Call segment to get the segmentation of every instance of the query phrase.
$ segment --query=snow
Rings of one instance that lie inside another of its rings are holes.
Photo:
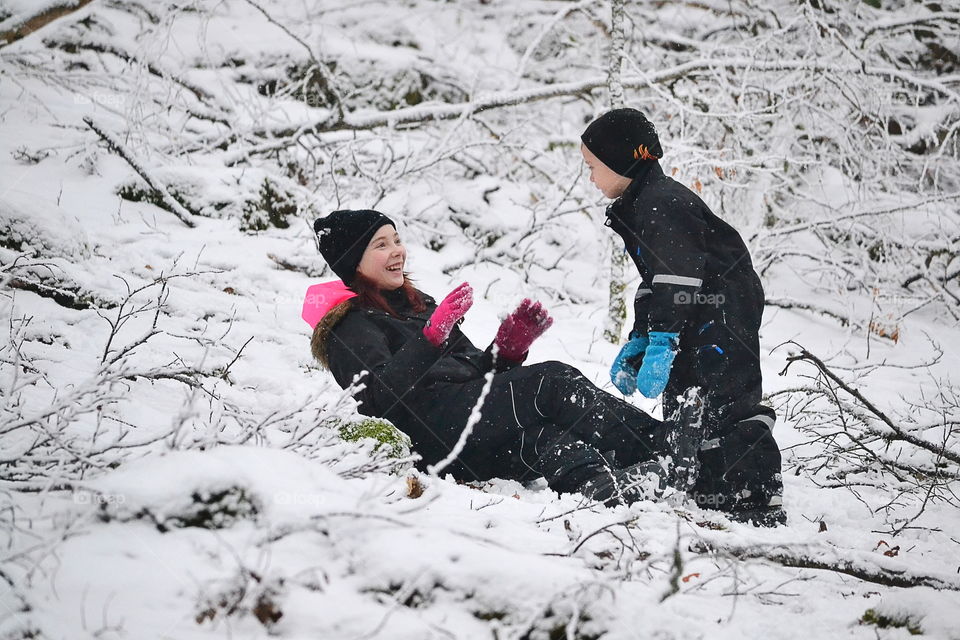
[[[908,630],[860,623],[866,611],[917,623],[930,638],[958,638],[958,507],[947,498],[926,500],[915,475],[859,474],[847,489],[841,481],[807,462],[825,450],[810,434],[834,423],[828,405],[805,392],[815,371],[810,362],[787,363],[804,346],[832,366],[881,409],[932,442],[958,443],[942,417],[955,415],[959,336],[949,282],[936,291],[898,286],[921,264],[935,282],[946,242],[957,235],[955,199],[919,190],[876,179],[866,158],[859,178],[809,156],[809,145],[754,147],[717,127],[742,107],[702,79],[702,90],[680,82],[669,99],[635,82],[627,97],[679,115],[660,126],[678,181],[703,184],[703,198],[749,239],[769,297],[761,331],[764,386],[777,409],[789,525],[767,530],[729,521],[722,514],[668,501],[607,508],[547,488],[504,480],[465,484],[415,471],[364,443],[344,443],[336,434],[339,421],[359,419],[355,403],[312,358],[301,310],[306,288],[332,278],[316,253],[311,220],[338,207],[376,207],[398,222],[416,284],[437,299],[467,280],[478,298],[462,328],[480,346],[491,341],[502,317],[526,296],[543,300],[556,322],[532,347],[528,362],[566,361],[619,398],[607,376],[620,347],[601,340],[606,315],[608,232],[602,225],[603,202],[585,179],[576,143],[584,121],[606,107],[602,91],[490,109],[473,118],[307,134],[296,145],[266,154],[254,150],[277,141],[256,133],[327,120],[332,110],[293,98],[261,95],[257,85],[308,59],[306,50],[249,3],[203,2],[181,5],[95,2],[0,50],[0,319],[5,330],[0,358],[0,533],[0,638],[557,638],[907,637]],[[411,69],[456,84],[470,100],[580,86],[606,74],[605,43],[592,21],[607,19],[607,5],[591,2],[555,21],[568,8],[555,2],[483,3],[257,2],[324,61],[367,82]],[[197,212],[194,229],[153,204],[122,199],[117,189],[143,181],[83,123],[90,116]],[[284,228],[242,231],[244,210],[268,177],[297,207]],[[675,4],[647,10],[665,39],[690,48],[700,42],[701,9]],[[741,552],[756,550],[850,566],[869,575],[927,580],[927,586],[891,587],[835,571],[793,566]],[[852,241],[826,263],[823,237],[842,216],[846,231],[889,244],[887,260],[872,260]],[[917,124],[903,139],[927,138],[951,112],[947,105],[897,106]],[[789,112],[770,127],[769,140],[802,116],[827,135],[850,125],[821,115],[811,93],[810,112]],[[894,441],[875,448],[889,460],[925,466],[937,457]],[[54,41],[113,45],[132,58],[44,45]],[[452,105],[429,100],[397,110],[406,121],[424,111],[449,112]],[[4,25],[40,6],[24,0],[3,0]],[[360,105],[346,120],[358,126],[387,118],[376,107]],[[55,287],[83,309],[17,284],[15,280]],[[53,407],[58,411],[29,429],[3,430]],[[770,83],[773,94],[796,79],[798,62]],[[633,395],[628,401],[658,416],[661,402]],[[419,478],[424,495],[408,498],[408,477]],[[914,250],[919,258],[909,265],[890,256]],[[707,116],[689,101],[692,94],[710,103]],[[803,22],[791,4],[784,24]],[[657,73],[677,69],[677,60],[664,60]]]

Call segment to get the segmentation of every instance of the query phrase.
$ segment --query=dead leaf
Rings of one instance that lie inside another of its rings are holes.
[[[236,295],[236,292],[234,288],[228,286],[223,289],[223,292],[227,293],[231,295]]]
[[[414,499],[421,497],[424,492],[424,487],[417,476],[409,476],[406,478],[407,490],[407,497]]]
[[[259,622],[265,626],[269,627],[276,623],[283,617],[283,613],[279,608],[268,592],[260,595],[253,608],[252,612]]]
[[[690,580],[694,578],[699,578],[701,573],[695,572],[682,577],[682,582],[686,583]]]
[[[876,321],[871,321],[869,324],[869,331],[874,334],[891,340],[895,343],[898,343],[899,337],[899,331],[900,327],[896,325],[891,326],[882,324]]]
[[[900,548],[899,545],[891,548],[883,552],[883,555],[890,557],[894,557],[898,556],[899,550]]]
[[[819,523],[819,532],[824,532],[828,529],[827,525],[825,521],[821,520]]]
[[[724,169],[721,167],[715,167],[715,172],[718,178],[722,180],[723,178],[724,180],[725,174]]]
[[[519,494],[515,493],[512,497],[519,500],[520,498]]]
[[[698,192],[696,193],[702,193],[702,183],[698,178],[693,181],[692,187]]]

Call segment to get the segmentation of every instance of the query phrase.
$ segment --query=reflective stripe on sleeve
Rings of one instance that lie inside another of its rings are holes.
[[[648,295],[652,294],[652,290],[650,289],[639,289],[635,295],[635,299],[639,299]]]
[[[703,279],[683,276],[669,275],[665,275],[655,275],[652,279],[651,284],[671,284],[683,286],[699,287],[703,284]]]
[[[771,430],[774,428],[775,423],[775,419],[768,416],[764,414],[759,414],[739,421],[742,422],[749,422],[754,421],[761,422]]]

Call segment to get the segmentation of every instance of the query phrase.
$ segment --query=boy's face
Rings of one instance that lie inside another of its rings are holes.
[[[620,197],[632,180],[619,174],[608,167],[593,154],[585,145],[581,144],[581,152],[590,171],[590,179],[598,189],[602,192],[604,196],[611,199],[615,199]]]

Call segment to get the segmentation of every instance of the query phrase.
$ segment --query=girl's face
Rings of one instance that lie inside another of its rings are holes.
[[[382,290],[394,290],[402,286],[404,282],[403,270],[406,257],[406,251],[395,228],[391,225],[385,224],[377,230],[367,247],[357,268],[357,272],[372,281]]]
[[[620,175],[608,167],[593,154],[585,145],[581,144],[581,152],[590,171],[590,179],[598,189],[602,192],[605,197],[612,199],[619,198],[630,184],[631,179]]]

